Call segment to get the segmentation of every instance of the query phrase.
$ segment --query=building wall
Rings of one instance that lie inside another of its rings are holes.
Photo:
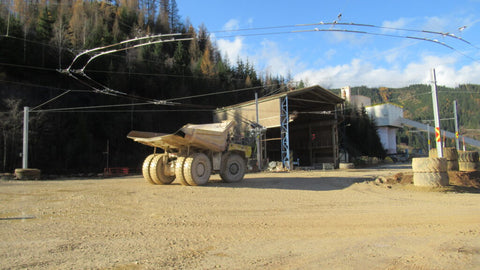
[[[403,118],[403,107],[389,103],[380,104],[366,107],[366,111],[369,115],[375,119],[377,126],[381,127],[382,126],[388,126],[401,127],[401,118]]]
[[[351,100],[350,102],[358,109],[360,109],[362,107],[366,107],[371,105],[371,99],[368,97],[360,95],[353,95],[352,97],[351,95]]]
[[[396,131],[399,129],[395,127],[379,127],[378,130],[378,134],[380,138],[382,144],[384,148],[387,152],[387,154],[396,154]]]
[[[397,152],[396,137],[396,133],[398,129],[399,128],[389,127],[388,132],[389,133],[388,136],[389,141],[388,145],[387,154],[396,154]]]

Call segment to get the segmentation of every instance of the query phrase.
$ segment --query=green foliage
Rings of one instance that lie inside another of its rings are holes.
[[[382,159],[386,156],[386,152],[383,147],[380,141],[375,123],[367,114],[364,108],[360,110],[352,108],[347,108],[344,113],[345,119],[341,127],[344,131],[339,134],[344,148],[348,151],[349,155],[353,157],[366,156],[377,157]]]
[[[52,37],[53,33],[53,24],[55,21],[48,7],[45,7],[41,13],[38,19],[38,22],[36,28],[37,37],[38,41],[45,42],[49,42]]]

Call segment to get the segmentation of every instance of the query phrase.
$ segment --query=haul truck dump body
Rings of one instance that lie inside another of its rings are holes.
[[[229,133],[234,125],[234,121],[224,121],[220,123],[204,124],[197,125],[193,124],[187,124],[174,134],[168,134],[134,131],[132,131],[126,136],[134,141],[156,148],[164,149],[164,153],[158,155],[155,150],[153,154],[148,156],[145,160],[142,167],[142,172],[144,177],[149,183],[156,184],[169,184],[176,179],[183,185],[202,185],[207,183],[212,172],[219,172],[222,179],[227,182],[234,182],[242,180],[246,170],[246,160],[251,156],[251,147],[243,145],[231,143],[229,139]]]

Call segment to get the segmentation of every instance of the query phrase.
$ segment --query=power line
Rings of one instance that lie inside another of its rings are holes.
[[[392,27],[380,26],[369,24],[362,24],[350,22],[351,23],[345,23],[335,22],[327,23],[322,22],[318,23],[309,24],[295,25],[297,26],[320,25],[327,25],[336,26],[334,25],[350,26],[367,27],[381,29],[385,29],[398,31],[402,31],[420,33],[432,34],[442,36],[444,37],[448,37],[459,40],[477,49],[480,49],[480,48],[474,45],[468,41],[452,33],[435,31],[427,30],[409,29],[405,28],[400,28]]]
[[[251,36],[279,35],[282,34],[302,33],[313,32],[339,32],[346,33],[359,34],[379,36],[391,37],[409,39],[429,42],[446,47],[458,53],[471,60],[476,62],[480,62],[479,60],[472,57],[460,51],[454,47],[444,42],[439,41],[439,40],[422,37],[411,36],[390,34],[369,32],[365,31],[354,30],[342,29],[325,29],[313,28],[315,29],[299,30],[288,31],[276,32],[268,32],[249,34],[243,34],[224,36],[220,36],[217,38],[224,38],[244,36],[244,37]]]
[[[233,90],[229,90],[218,92],[214,92],[205,94],[193,95],[195,96],[181,97],[168,99],[165,101],[175,101],[179,100],[196,98],[209,96],[223,94],[239,92],[244,91],[257,89],[265,87],[267,87],[268,86],[261,86],[251,87]]]
[[[120,104],[105,105],[91,106],[74,107],[60,108],[54,109],[38,110],[34,112],[61,112],[77,110],[86,109],[108,108],[119,107],[138,106],[151,105],[153,105],[149,102],[145,103],[140,103]]]
[[[30,111],[34,111],[40,107],[41,107],[61,97],[64,95],[68,94],[71,91],[67,91],[63,93],[43,103],[37,106],[30,110]]]
[[[212,112],[215,110],[211,109],[174,109],[164,110],[160,109],[142,110],[75,110],[71,109],[73,110],[61,111],[47,111],[50,113],[80,113],[78,112],[85,113],[146,113],[165,112]],[[39,111],[34,111],[37,112]]]
[[[23,65],[17,64],[6,63],[0,62],[0,65],[5,66],[21,68],[30,69],[40,70],[47,71],[52,71],[57,72],[57,69],[51,68],[42,67],[36,66]]]
[[[479,47],[464,39],[452,33],[436,31],[401,28],[381,26],[371,24],[355,23],[354,22],[344,23],[335,21],[333,22],[321,22],[317,23],[297,24],[287,25],[273,26],[250,28],[212,31],[212,33],[222,33],[235,32],[254,31],[275,29],[290,28],[294,28],[312,26],[329,26],[333,27],[338,25],[343,26],[366,27],[370,28],[383,29],[411,32],[418,33],[431,34],[450,38],[459,40],[477,49],[480,49]],[[331,28],[329,29],[321,29],[321,31],[335,31],[336,29]],[[354,30],[350,30],[346,29],[344,30],[338,29],[341,31],[348,31],[357,32]],[[277,32],[280,33],[290,33],[288,32]],[[366,31],[357,31],[362,33]],[[297,32],[295,31],[289,31],[292,32]]]
[[[42,88],[56,90],[62,91],[79,92],[93,92],[89,89],[83,89],[85,90],[78,89],[76,90],[72,89],[68,89],[56,87],[42,85],[38,84],[28,83],[19,82],[3,80],[0,79],[0,82],[12,84],[24,85],[25,86]]]
[[[37,41],[32,40],[20,37],[10,35],[0,35],[0,37],[14,39],[26,42],[40,45],[50,47],[57,49],[64,50],[72,53],[76,53],[74,52],[77,51],[69,47],[59,46],[54,45]]]

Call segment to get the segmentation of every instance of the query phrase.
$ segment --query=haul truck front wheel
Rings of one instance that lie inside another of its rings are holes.
[[[220,171],[220,175],[223,181],[231,183],[232,182],[237,182],[243,179],[245,173],[246,167],[245,161],[243,157],[236,153],[226,153],[222,159],[221,167]]]
[[[210,160],[206,154],[202,153],[195,153],[187,158],[185,161],[183,173],[187,183],[193,186],[203,185],[207,183],[210,177],[212,170],[212,166]]]

